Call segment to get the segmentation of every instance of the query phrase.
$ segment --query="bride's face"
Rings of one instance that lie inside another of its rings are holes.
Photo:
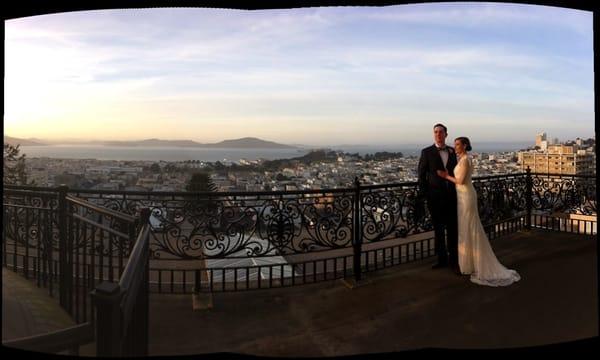
[[[456,140],[454,144],[455,150],[458,154],[461,154],[465,152],[465,147],[460,140]]]

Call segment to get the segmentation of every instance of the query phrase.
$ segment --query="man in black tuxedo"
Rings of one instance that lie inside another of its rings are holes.
[[[421,197],[426,199],[428,208],[433,222],[435,237],[435,250],[439,261],[432,267],[436,269],[450,266],[456,273],[460,274],[458,263],[457,205],[455,184],[437,175],[437,170],[447,170],[450,175],[454,176],[453,170],[457,163],[456,154],[453,148],[444,144],[447,136],[447,128],[441,124],[437,124],[433,127],[435,144],[422,150],[418,166],[418,172],[419,192]],[[447,247],[445,240],[447,231]]]

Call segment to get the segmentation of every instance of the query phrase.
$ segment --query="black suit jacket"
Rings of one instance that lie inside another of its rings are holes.
[[[432,145],[422,150],[418,166],[418,174],[419,190],[420,196],[430,198],[447,194],[448,193],[455,194],[455,184],[437,175],[437,170],[447,170],[451,176],[454,176],[454,169],[457,163],[456,153],[452,147],[447,146],[448,152],[448,159],[446,167],[444,169],[443,161],[436,146]]]

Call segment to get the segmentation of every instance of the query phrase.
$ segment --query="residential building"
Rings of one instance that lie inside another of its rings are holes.
[[[580,150],[575,146],[570,146],[560,144],[556,145],[550,145],[546,151],[537,151],[519,152],[518,159],[521,170],[525,170],[529,167],[532,172],[553,174],[584,175],[592,175],[594,172],[593,160],[593,155],[584,150]]]

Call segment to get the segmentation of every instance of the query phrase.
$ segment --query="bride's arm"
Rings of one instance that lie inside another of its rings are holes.
[[[460,160],[464,162],[464,165],[459,168],[454,168],[458,171],[455,172],[455,177],[450,176],[447,171],[438,171],[438,175],[454,183],[459,185],[463,185],[465,181],[467,173],[468,173],[470,165],[468,159],[462,160],[463,159]]]

